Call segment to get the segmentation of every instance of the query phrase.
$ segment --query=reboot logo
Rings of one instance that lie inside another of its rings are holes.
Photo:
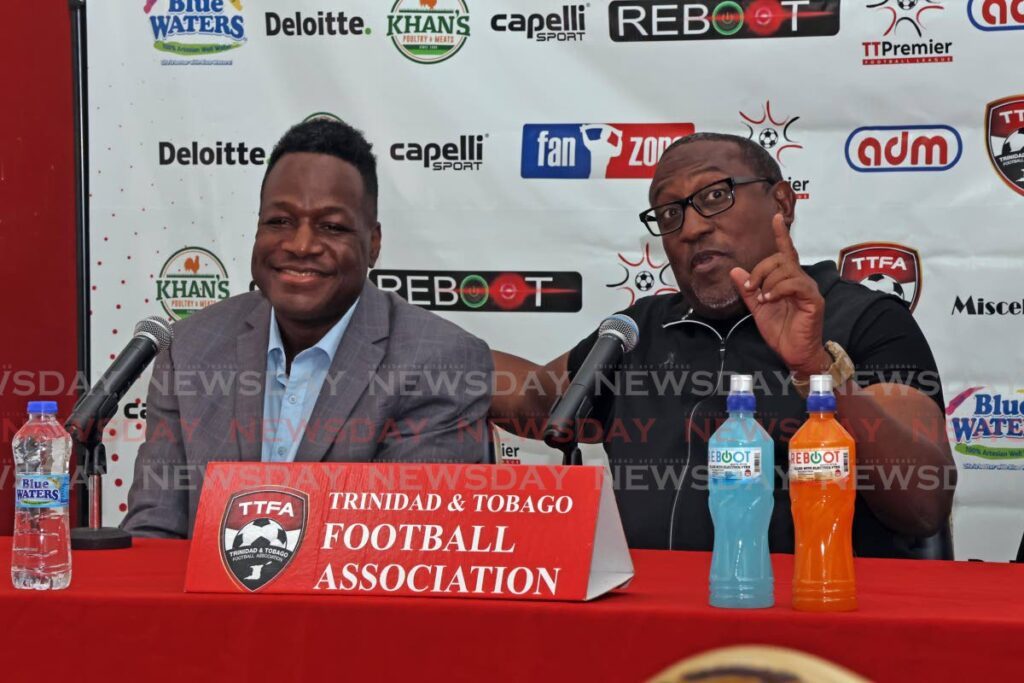
[[[583,41],[586,31],[586,5],[563,5],[558,12],[526,14],[497,14],[492,17],[490,24],[493,31],[518,33],[527,39],[539,42],[566,42]]]
[[[986,31],[1024,30],[1024,3],[1019,0],[968,0],[967,9],[968,16],[971,22],[976,28]]]
[[[944,171],[956,165],[962,155],[962,141],[959,132],[947,125],[909,125],[905,126],[888,126],[862,127],[853,131],[847,139],[845,147],[846,160],[850,167],[859,172]]]
[[[160,51],[195,57],[219,53],[239,47],[246,42],[242,0],[169,0],[165,3],[161,0],[145,0],[144,12],[148,17],[154,38],[154,48]]]
[[[584,179],[589,178],[652,178],[657,163],[665,149],[679,138],[694,133],[693,123],[655,123],[633,124],[609,123],[574,123],[570,124],[524,124],[521,160],[521,177],[526,178]]]
[[[800,150],[804,147],[796,138],[796,122],[801,118],[797,116],[780,117],[778,119],[773,115],[770,101],[766,101],[759,116],[739,112],[743,125],[747,128],[748,138],[755,141],[775,158],[781,167],[785,167],[783,152]],[[786,178],[795,192],[797,199],[809,199],[809,179]]]
[[[1021,390],[1009,395],[988,392],[984,387],[972,387],[963,391],[948,403],[947,412],[954,450],[963,455],[990,461],[1024,460],[1024,397]]]
[[[638,298],[646,296],[678,292],[670,267],[670,263],[655,263],[650,252],[650,243],[645,243],[643,254],[638,258],[634,259],[628,258],[621,253],[617,254],[620,268],[622,269],[621,277],[615,281],[605,284],[607,288],[617,289],[630,295],[628,306],[632,306]]]
[[[228,573],[240,586],[249,591],[257,591],[272,581],[291,563],[302,541],[308,514],[308,496],[301,491],[280,487],[267,487],[256,490],[243,491],[233,495],[227,504],[221,526],[221,556]]]
[[[913,312],[920,297],[921,285],[921,271],[919,254],[915,249],[892,243],[875,242],[853,245],[842,249],[839,256],[839,264],[840,276],[844,279],[861,284],[873,290],[897,296],[903,300]]]
[[[484,142],[487,135],[473,135],[468,134],[460,136],[457,142],[435,143],[399,142],[390,146],[390,155],[393,160],[421,164],[424,168],[436,171],[474,171],[480,169],[483,162]]]
[[[470,34],[470,22],[467,4],[462,0],[396,0],[387,18],[388,25],[387,34],[402,55],[415,62],[429,64],[445,61],[455,55],[462,47]]]
[[[165,263],[156,281],[157,293],[156,298],[170,317],[175,320],[184,319],[193,313],[230,296],[230,286],[226,270],[221,261],[211,251],[198,247],[186,247],[172,254]]]
[[[863,41],[862,65],[884,65],[952,62],[951,48],[952,42],[937,41],[932,38],[925,39],[926,21],[930,21],[944,10],[943,0],[870,0],[866,7],[875,12],[881,22],[882,40]]]
[[[986,108],[986,126],[989,156],[994,168],[1006,184],[1019,194],[1024,195],[1024,95],[1017,95],[990,102]]]
[[[372,270],[369,277],[379,289],[397,293],[410,303],[428,310],[451,311],[513,312],[578,312],[582,306],[582,276],[576,272],[531,272],[386,270]]]
[[[667,2],[659,0],[615,0],[609,4],[609,27],[611,40],[619,42],[698,40],[734,38],[771,38],[825,36],[837,35],[840,25],[840,0],[698,0]]]

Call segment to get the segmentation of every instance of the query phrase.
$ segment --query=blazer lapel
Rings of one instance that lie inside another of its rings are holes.
[[[309,420],[307,429],[295,457],[296,461],[315,462],[323,459],[369,384],[371,376],[378,368],[385,354],[384,344],[379,343],[389,336],[389,301],[371,282],[366,282],[352,318],[340,343]]]
[[[240,373],[258,372],[260,387],[258,392],[253,391],[254,387],[251,383],[239,383],[236,387],[234,413],[234,425],[241,461],[261,461],[262,447],[263,410],[271,306],[265,298],[261,298],[245,321],[250,328],[237,338],[237,360]]]

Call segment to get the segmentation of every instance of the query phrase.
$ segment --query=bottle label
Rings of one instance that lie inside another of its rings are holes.
[[[15,504],[17,509],[36,509],[65,507],[69,505],[69,474],[17,474],[15,486]]]
[[[739,447],[737,448],[713,448],[709,450],[709,472],[711,477],[717,479],[745,479],[758,477],[761,473],[761,447]]]
[[[800,449],[789,449],[789,474],[791,478],[824,479],[840,479],[849,475],[850,471],[849,462],[849,447],[837,447],[835,448]]]

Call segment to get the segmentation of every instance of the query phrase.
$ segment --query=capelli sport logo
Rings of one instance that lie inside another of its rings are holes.
[[[495,14],[489,23],[494,32],[517,34],[529,40],[537,42],[578,42],[584,39],[586,32],[586,11],[590,4],[578,4],[574,5],[563,5],[555,11],[540,12],[528,14],[509,13]]]
[[[187,57],[200,57],[218,54],[241,47],[246,41],[246,31],[242,0],[150,0],[145,0],[143,10],[147,16],[154,40],[154,48],[159,51]]]
[[[757,38],[774,38],[828,36],[837,35],[840,25],[840,0],[698,0],[667,2],[660,0],[615,0],[609,4],[609,27],[611,40],[618,42],[635,42]]]
[[[233,495],[226,506],[221,525],[221,558],[228,573],[239,586],[250,592],[258,591],[279,576],[289,565],[299,550],[307,524],[308,512],[308,496],[303,491],[274,486],[242,491]]]
[[[479,171],[484,161],[484,144],[487,134],[463,134],[456,140],[444,142],[400,142],[392,144],[389,151],[392,159],[399,162],[411,162],[433,171]]]
[[[578,312],[582,307],[582,276],[576,272],[445,271],[400,270],[373,270],[370,274],[371,280],[380,290],[394,292],[411,303],[428,310],[444,311],[515,312]]]

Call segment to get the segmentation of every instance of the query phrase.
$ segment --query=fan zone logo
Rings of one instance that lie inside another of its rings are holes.
[[[1024,95],[1018,95],[990,102],[986,107],[985,124],[987,133],[989,158],[995,170],[1007,185],[1019,194],[1024,195]]]
[[[660,0],[616,0],[609,4],[609,27],[611,40],[618,42],[697,40],[739,38],[779,38],[837,35],[840,23],[840,0],[698,0],[667,2]]]
[[[594,179],[652,178],[658,161],[667,147],[680,138],[693,133],[695,129],[693,123],[656,123],[634,124],[610,123],[575,123],[571,124],[524,124],[521,161],[521,178]]]
[[[647,296],[678,292],[670,266],[670,262],[660,263],[655,263],[651,255],[650,243],[645,243],[643,254],[635,260],[628,258],[621,253],[617,254],[622,273],[621,278],[614,282],[606,284],[606,288],[622,290],[630,296],[628,306],[632,306],[638,298]]]
[[[246,40],[242,0],[169,0],[162,12],[156,7],[162,0],[145,0],[144,12],[148,17],[154,40],[154,48],[160,51],[185,56],[198,57],[220,53],[240,47]]]
[[[380,290],[394,292],[412,304],[428,310],[498,312],[579,312],[582,307],[582,277],[578,272],[436,271],[408,270],[372,270],[368,277]]]
[[[1024,29],[1024,4],[1019,0],[968,0],[967,10],[970,21],[977,28],[984,31],[999,31]]]
[[[462,0],[396,0],[387,18],[387,35],[401,54],[412,61],[425,64],[439,63],[451,58],[461,49],[470,34],[470,20],[467,4]]]
[[[943,0],[871,0],[866,7],[876,11],[884,23],[883,40],[863,41],[862,65],[885,65],[953,62],[953,57],[951,53],[952,41],[937,41],[931,38],[925,41],[926,21],[930,22],[934,17],[944,11]]]
[[[172,254],[165,263],[156,282],[157,293],[156,297],[169,317],[176,321],[186,318],[193,313],[230,296],[230,285],[226,270],[222,262],[211,251],[198,247],[186,247]]]
[[[839,256],[839,271],[842,278],[865,286],[873,290],[897,296],[907,304],[912,312],[916,306],[921,293],[921,273],[920,258],[917,250],[895,243],[874,242],[854,245],[842,249]]]
[[[951,443],[955,443],[954,450],[960,454],[994,462],[1024,459],[1024,390],[1019,390],[1012,394],[992,393],[984,387],[970,387],[959,394],[948,403],[947,410],[951,432]]]
[[[225,568],[239,586],[251,592],[261,589],[282,573],[292,561],[301,544],[307,523],[308,509],[308,496],[300,491],[282,487],[268,487],[255,490],[242,491],[233,495],[226,506],[221,526],[221,555]]]
[[[775,158],[780,167],[784,167],[783,152],[800,150],[804,147],[796,138],[795,125],[800,116],[777,117],[773,114],[770,101],[766,101],[759,116],[752,115],[739,111],[740,118],[748,133],[748,139],[755,141]],[[787,177],[787,181],[793,189],[797,199],[810,199],[808,188],[810,180]]]
[[[944,171],[956,166],[962,154],[962,140],[958,131],[947,125],[909,125],[905,126],[889,126],[861,127],[851,133],[845,144],[845,154],[848,165],[857,172]]]

